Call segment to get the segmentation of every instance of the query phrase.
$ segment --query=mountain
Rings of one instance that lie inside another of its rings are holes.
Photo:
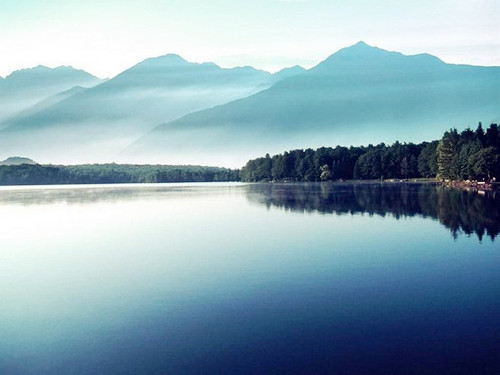
[[[63,66],[52,69],[44,66],[38,66],[34,68],[18,70],[12,73],[4,79],[0,79],[0,122],[5,120],[19,112],[28,108],[34,105],[38,102],[63,91],[73,88],[74,86],[91,87],[104,81],[84,71],[75,69],[69,66]]]
[[[295,66],[283,69],[279,71],[273,75],[274,81],[277,82],[290,77],[298,75],[306,71],[303,67],[297,65]]]
[[[436,57],[426,54],[409,56],[376,48],[361,42],[335,53],[312,69],[282,80],[271,87],[252,96],[210,109],[190,114],[172,122],[165,121],[128,148],[124,153],[129,159],[153,162],[194,162],[202,159],[205,163],[240,167],[249,158],[296,148],[375,143],[382,142],[391,143],[396,140],[417,142],[439,138],[443,132],[451,127],[475,126],[478,121],[488,122],[500,114],[500,68],[446,64]]]
[[[0,161],[0,165],[12,165],[31,164],[37,164],[36,162],[31,159],[24,157],[10,157],[2,161]]]
[[[161,122],[174,120],[192,112],[222,104],[251,95],[269,87],[280,78],[269,73],[249,67],[241,67],[230,69],[224,69],[213,63],[191,63],[174,54],[147,59],[115,77],[95,87],[76,94],[40,110],[16,117],[0,125],[4,130],[0,132],[0,149],[10,154],[28,152],[39,160],[66,163],[115,160],[115,154]],[[289,76],[295,74],[301,70],[296,69],[285,73]]]
[[[80,86],[75,86],[69,89],[48,97],[38,102],[32,106],[26,109],[19,112],[15,115],[15,121],[21,121],[21,119],[30,118],[34,116],[41,111],[54,105],[76,94],[83,92],[88,89]],[[7,120],[6,124],[10,123]],[[10,122],[14,121],[12,118]]]

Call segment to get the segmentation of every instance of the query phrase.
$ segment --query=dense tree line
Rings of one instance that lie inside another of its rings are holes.
[[[324,147],[317,149],[295,150],[272,156],[268,154],[264,157],[251,160],[242,168],[240,175],[241,181],[321,181],[347,179],[399,179],[440,177],[446,179],[482,179],[500,175],[500,138],[497,124],[493,124],[484,132],[480,123],[476,132],[468,129],[459,134],[455,129],[446,132],[440,141],[424,142],[417,144],[395,142],[391,147],[384,144],[355,147]]]
[[[0,165],[0,185],[41,184],[123,183],[189,182],[242,181],[256,182],[263,181],[320,181],[358,179],[362,180],[383,179],[437,178],[455,180],[489,180],[495,177],[500,177],[500,131],[497,124],[492,124],[485,132],[480,124],[474,132],[469,128],[460,133],[455,129],[445,132],[441,140],[416,144],[396,142],[389,146],[384,144],[354,147],[322,147],[317,149],[295,150],[272,156],[268,155],[248,161],[241,171],[215,167],[189,166],[101,164],[66,166],[45,166],[36,164]]]
[[[66,166],[49,166],[34,164],[22,164],[20,165],[8,165],[0,166],[0,185],[65,184],[118,183],[149,183],[172,182],[201,182],[234,181],[238,180],[238,170],[214,167],[190,166],[144,165],[99,164]]]
[[[500,133],[497,124],[493,124],[484,132],[481,122],[476,130],[467,129],[460,133],[455,129],[446,132],[440,141],[437,148],[437,155],[438,177],[454,180],[477,179],[485,179],[489,180],[493,177],[500,177]]]

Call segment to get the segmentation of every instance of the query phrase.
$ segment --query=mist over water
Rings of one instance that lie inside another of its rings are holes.
[[[0,372],[8,374],[237,373],[493,373],[498,370],[496,344],[498,336],[499,296],[498,196],[448,190],[429,185],[311,184],[161,184],[128,186],[122,185],[44,188],[0,188],[1,282],[0,289]]]

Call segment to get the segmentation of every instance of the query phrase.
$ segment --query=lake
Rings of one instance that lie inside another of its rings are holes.
[[[500,193],[449,189],[429,184],[211,184],[108,185],[0,188],[0,374],[463,374],[499,374],[500,366]]]

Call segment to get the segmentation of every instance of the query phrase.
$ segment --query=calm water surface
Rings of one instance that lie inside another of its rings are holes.
[[[442,374],[499,374],[500,368],[500,195],[445,189],[429,185],[317,184],[304,185],[169,184],[161,185],[12,188],[0,188],[0,374]]]

